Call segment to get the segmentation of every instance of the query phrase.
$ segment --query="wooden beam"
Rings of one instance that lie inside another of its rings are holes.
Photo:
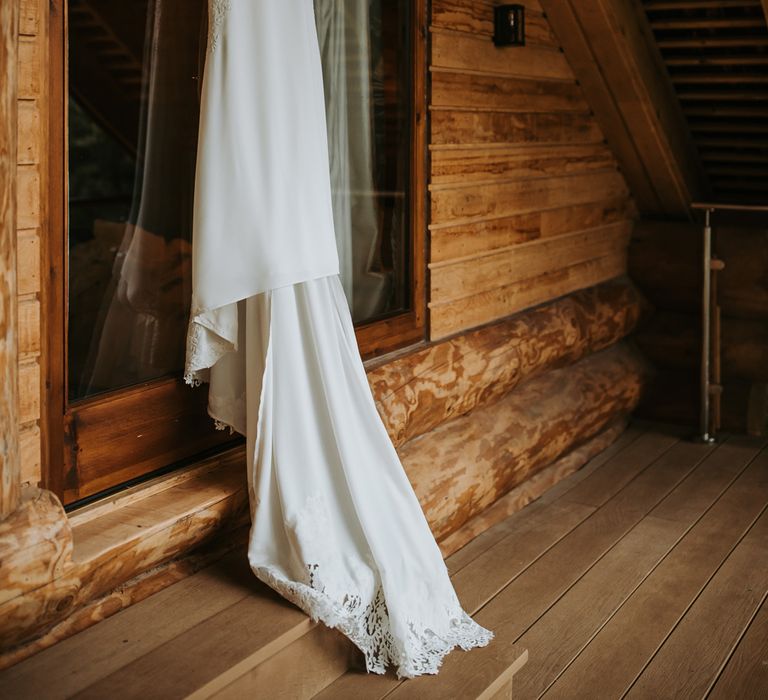
[[[522,381],[552,368],[575,362],[588,355],[618,342],[634,329],[643,311],[643,301],[634,286],[626,280],[618,279],[573,294],[535,309],[523,312],[503,321],[431,346],[369,371],[368,376],[380,414],[396,447],[434,429],[447,421],[470,411],[479,404],[495,400],[510,391]]]
[[[642,213],[681,219],[690,219],[689,204],[707,188],[689,132],[642,8],[632,0],[542,0],[542,5],[596,116],[626,175]]]
[[[765,18],[766,20],[766,24],[768,24],[768,0],[761,0]]]
[[[560,0],[544,0],[542,4],[552,27],[556,34],[572,69],[582,87],[587,101],[594,112],[609,145],[620,164],[641,212],[651,212],[660,210],[661,204],[652,180],[643,163],[609,87],[592,51],[589,40],[578,21],[574,9],[569,2]]]
[[[638,403],[645,378],[645,364],[624,342],[591,355],[570,366],[550,371],[529,380],[496,402],[482,405],[465,416],[454,419],[429,433],[402,446],[399,451],[404,467],[437,540],[446,537],[507,493],[578,445],[597,435],[613,420],[632,411]]]
[[[14,1],[0,3],[0,391],[0,520],[14,512],[19,502],[21,476],[18,437],[18,375],[16,247],[17,99],[18,3]]]

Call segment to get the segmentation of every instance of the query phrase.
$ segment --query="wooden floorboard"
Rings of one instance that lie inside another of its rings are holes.
[[[715,682],[721,668],[765,599],[768,588],[768,512],[764,510],[759,519],[739,543],[714,576],[627,694],[627,698],[658,698],[662,693],[672,697],[703,697]]]
[[[751,698],[765,697],[768,690],[768,602],[764,601],[726,665],[708,698],[712,700],[731,700],[736,697]]]
[[[254,578],[242,550],[229,555],[217,563],[149,597],[139,605],[132,606],[109,618],[0,673],[0,698],[43,698],[53,700],[72,696],[234,604],[263,590],[263,585]]]
[[[574,663],[577,669],[587,668],[597,673],[592,677],[578,676],[574,670],[551,689],[550,696],[573,697],[574,688],[595,688],[598,683],[606,697],[619,697],[627,684],[620,679],[628,674],[625,667],[643,643],[648,644],[650,636],[645,632],[643,621],[654,609],[648,605],[641,609],[636,619],[619,623],[615,629],[623,636],[600,639],[599,632],[653,574],[659,565],[690,532],[694,532],[708,516],[716,529],[722,525],[722,518],[712,517],[711,509],[758,452],[757,448],[724,445],[709,454],[703,462],[621,540],[530,630],[522,636],[520,643],[527,645],[535,663],[521,673],[516,686],[522,697],[539,697],[576,658],[582,665]],[[627,626],[644,639],[628,648],[626,630]],[[553,645],[546,641],[556,634],[560,643]],[[731,508],[739,508],[738,503],[731,503]]]
[[[642,423],[631,428],[614,445],[528,507],[487,531],[446,561],[458,594],[468,612],[497,635],[488,648],[449,654],[439,676],[399,682],[392,673],[382,677],[347,670],[344,642],[336,632],[316,624],[256,581],[240,552],[0,674],[0,697],[19,698],[229,698],[253,697],[343,700],[508,697],[510,680],[529,653],[527,662],[514,677],[512,698],[768,698],[768,450],[764,441],[736,436],[711,447],[686,441],[680,431]]]

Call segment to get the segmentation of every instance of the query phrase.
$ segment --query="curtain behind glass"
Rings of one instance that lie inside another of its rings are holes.
[[[371,30],[370,6],[368,0],[315,0],[315,12],[323,66],[335,228],[340,261],[342,282],[355,321],[371,318],[387,310],[392,275],[384,271],[380,260],[382,219],[374,177],[376,163],[372,96],[374,77],[372,73],[373,51],[372,42],[379,38]]]

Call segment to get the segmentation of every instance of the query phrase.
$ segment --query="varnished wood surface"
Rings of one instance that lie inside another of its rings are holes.
[[[17,2],[5,2],[0,8],[0,85],[2,89],[0,96],[0,520],[11,514],[19,502],[21,477],[20,462],[18,416],[18,347],[16,205],[17,119],[17,71],[18,38],[16,32],[19,14]]]
[[[526,47],[496,48],[491,40],[493,3],[488,0],[435,0],[432,4],[431,33],[431,108],[430,253],[430,337],[434,339],[450,336],[622,274],[626,268],[626,223],[635,213],[627,186],[600,128],[538,1],[526,2]]]
[[[520,665],[521,650],[528,648],[528,661],[513,677],[514,698],[678,697],[761,698],[768,692],[765,658],[768,582],[768,449],[764,442],[734,436],[714,446],[687,443],[678,430],[641,424],[630,429],[615,446],[524,509],[482,534],[446,561],[464,608],[497,634],[487,649],[449,654],[439,676],[404,682],[344,669],[350,647],[277,598],[251,577],[242,550],[70,639],[0,673],[0,694],[14,698],[113,697],[182,697],[203,686],[195,697],[268,697],[372,700],[387,697],[450,697],[460,687],[465,698],[491,697],[510,669]]]
[[[708,199],[717,202],[732,202],[750,205],[764,205],[768,194],[768,155],[761,143],[760,132],[764,130],[768,92],[768,77],[765,73],[765,46],[768,41],[768,28],[764,11],[768,4],[753,0],[727,3],[679,3],[643,2],[642,8],[671,78],[701,158],[701,171],[709,181]],[[713,144],[709,142],[714,133],[726,138],[732,145]]]

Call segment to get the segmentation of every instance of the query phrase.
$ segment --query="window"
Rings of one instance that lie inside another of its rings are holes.
[[[52,274],[47,300],[50,329],[48,380],[48,486],[70,504],[229,443],[231,436],[213,430],[205,411],[206,388],[193,391],[181,383],[191,277],[191,221],[200,82],[204,61],[207,0],[56,0],[52,6],[51,235],[49,254]],[[364,0],[315,0],[326,93],[334,215],[342,276],[364,356],[372,356],[422,339],[424,332],[423,252],[425,167],[424,86],[423,7],[403,0]]]

